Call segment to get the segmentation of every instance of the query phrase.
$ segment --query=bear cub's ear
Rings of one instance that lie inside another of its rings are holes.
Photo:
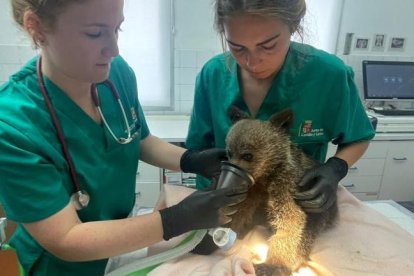
[[[229,117],[231,122],[234,124],[238,121],[244,119],[249,118],[248,114],[236,107],[237,106],[232,105],[228,110],[228,117]]]
[[[269,120],[273,126],[284,129],[284,130],[288,131],[293,121],[293,113],[291,109],[284,109],[282,111],[272,115],[270,119]]]

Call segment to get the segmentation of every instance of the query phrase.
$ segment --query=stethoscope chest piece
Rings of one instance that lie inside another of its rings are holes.
[[[88,206],[90,200],[90,196],[88,195],[86,191],[78,191],[74,193],[73,193],[71,197],[71,201],[74,206],[76,210],[80,210]]]

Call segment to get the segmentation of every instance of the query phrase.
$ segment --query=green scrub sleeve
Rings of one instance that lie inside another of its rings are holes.
[[[59,172],[55,165],[44,159],[40,153],[36,153],[36,149],[29,137],[7,124],[0,121],[0,165],[0,198],[8,218],[15,221],[23,223],[28,223],[40,220],[50,216],[65,207],[69,201],[68,191],[64,190],[64,184],[56,182],[62,182],[62,171]],[[44,148],[41,150],[56,150]],[[46,148],[49,143],[45,143]]]
[[[189,126],[188,133],[185,144],[186,148],[191,149],[204,149],[214,147],[214,135],[213,124],[210,109],[210,102],[207,98],[207,92],[203,78],[203,70],[198,75],[196,79],[195,89],[194,104],[192,113],[190,118],[190,122]]]
[[[345,77],[342,85],[337,86],[344,90],[338,95],[342,95],[341,103],[337,115],[337,119],[334,124],[333,129],[334,133],[332,137],[336,137],[332,142],[339,145],[349,144],[357,142],[370,140],[375,136],[375,132],[362,103],[359,96],[358,90],[355,84],[353,71],[349,66],[345,71],[346,76]]]
[[[204,149],[216,147],[215,143],[212,114],[211,113],[210,100],[207,99],[206,79],[203,77],[206,73],[204,68],[198,75],[196,79],[194,102],[193,110],[190,119],[189,129],[185,144],[186,148],[191,149]],[[196,189],[202,189],[210,185],[211,181],[197,174],[196,181]]]
[[[149,135],[150,131],[146,122],[146,120],[143,111],[139,102],[138,103],[138,108],[137,106],[138,113],[138,117],[140,122],[141,128],[141,135],[140,139],[142,140],[146,138]]]

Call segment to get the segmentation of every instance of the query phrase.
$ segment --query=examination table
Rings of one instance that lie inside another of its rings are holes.
[[[342,275],[346,276],[371,275],[398,275],[403,276],[414,275],[414,237],[395,223],[357,199],[340,185],[338,189],[339,219],[335,227],[323,233],[316,241],[311,254],[311,261],[309,265],[315,275]],[[117,263],[122,266],[117,267],[113,265],[108,269],[109,275],[125,275],[129,273],[133,275],[172,275],[176,276],[191,275],[254,275],[254,270],[250,260],[252,256],[247,248],[242,247],[236,253],[228,254],[221,249],[208,256],[203,256],[187,253],[169,261],[151,267],[144,270],[136,270],[133,264],[138,264],[142,259],[142,253],[128,254],[123,261]],[[166,204],[171,205],[177,202],[193,190],[179,186],[165,185],[166,199]],[[162,242],[145,252],[164,251],[176,244],[180,237],[176,237],[174,241]]]

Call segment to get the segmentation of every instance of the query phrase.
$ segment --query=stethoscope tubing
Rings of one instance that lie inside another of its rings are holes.
[[[50,115],[58,139],[61,146],[64,157],[67,163],[73,185],[75,190],[72,196],[76,209],[79,210],[87,206],[89,202],[89,195],[84,191],[82,191],[76,173],[75,167],[69,152],[68,149],[63,132],[48,94],[43,78],[41,67],[42,63],[41,56],[39,56],[36,65],[36,73],[38,81],[38,85],[45,102],[46,107]],[[118,104],[120,108],[126,129],[127,135],[126,139],[123,137],[117,138],[105,118],[101,109],[96,83],[91,85],[91,97],[106,128],[115,141],[121,144],[127,144],[132,141],[137,134],[132,135],[128,120],[118,92],[113,84],[110,80],[106,80],[102,83],[109,87],[112,95]]]
[[[39,57],[36,65],[38,82],[40,90],[44,98],[46,106],[48,110],[59,141],[65,158],[68,164],[70,175],[75,188],[75,192],[80,192],[81,188],[76,175],[75,167],[67,147],[67,144],[64,137],[63,132],[58,121],[56,114],[49,97],[44,83],[43,76],[41,69],[41,57]]]
[[[91,89],[91,91],[92,99],[96,107],[105,126],[111,135],[118,143],[123,144],[128,144],[133,139],[132,137],[125,110],[120,99],[120,97],[114,85],[109,80],[105,80],[103,84],[108,86],[121,111],[127,133],[127,137],[126,138],[122,137],[118,138],[113,132],[105,118],[102,111],[100,106],[100,102],[97,89],[95,84],[92,84]]]

